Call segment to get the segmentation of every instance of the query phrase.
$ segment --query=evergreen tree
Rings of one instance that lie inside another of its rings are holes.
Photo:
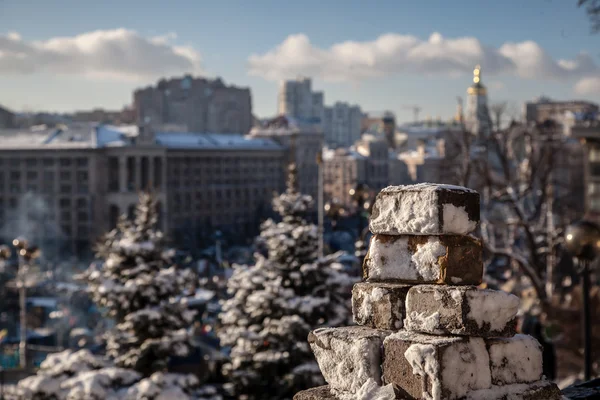
[[[166,373],[169,357],[187,355],[191,347],[187,331],[192,323],[193,314],[180,299],[197,280],[192,272],[181,270],[170,263],[172,251],[165,249],[163,235],[157,228],[156,202],[150,194],[141,194],[134,221],[121,218],[116,229],[104,236],[97,248],[97,256],[105,262],[93,265],[80,277],[89,284],[88,290],[96,304],[106,310],[107,314],[115,320],[116,326],[105,335],[107,347],[106,357],[94,356],[86,350],[75,352],[67,351],[50,356],[43,362],[38,374],[20,381],[19,386],[22,399],[51,400],[90,399],[119,399],[154,400],[171,398],[188,399],[221,400],[214,389],[207,387],[200,388],[198,379],[191,375]]]
[[[228,292],[234,297],[224,302],[220,316],[222,327],[219,333],[222,346],[231,346],[231,360],[224,368],[224,373],[233,385],[237,397],[253,399],[277,399],[290,398],[299,390],[321,384],[323,379],[306,340],[309,331],[319,326],[344,324],[351,318],[350,287],[357,279],[346,274],[334,255],[317,260],[317,227],[304,219],[312,204],[312,197],[298,193],[296,186],[296,167],[292,164],[289,170],[287,190],[273,200],[273,208],[282,218],[281,222],[269,220],[263,223],[258,242],[266,248],[266,256],[257,253],[255,266],[237,266],[228,283]]]
[[[181,270],[171,264],[172,251],[165,249],[163,233],[156,229],[157,221],[156,203],[150,194],[141,194],[133,223],[122,217],[116,229],[109,233],[97,246],[97,257],[105,261],[100,267],[91,267],[84,276],[89,285],[89,290],[93,300],[107,311],[108,316],[114,318],[117,323],[115,328],[107,333],[107,355],[112,358],[117,366],[134,369],[146,376],[165,369],[170,355],[186,356],[190,349],[187,328],[192,325],[193,315],[184,305],[175,300],[194,284],[196,277],[188,270]]]

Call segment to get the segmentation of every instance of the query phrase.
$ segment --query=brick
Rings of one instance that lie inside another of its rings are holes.
[[[364,278],[368,281],[393,281],[413,284],[432,283],[455,285],[477,285],[481,283],[483,274],[482,247],[480,240],[470,236],[449,235],[439,236],[416,236],[412,235],[394,236],[377,234],[372,237],[367,255],[363,267]]]
[[[381,381],[381,348],[384,338],[392,332],[357,326],[336,328],[323,328],[315,330],[309,334],[308,341],[316,358],[320,369],[325,379],[332,389],[353,393],[360,389],[362,385],[371,378],[379,385]]]
[[[493,385],[504,385],[520,383],[529,383],[538,381],[542,378],[543,372],[542,364],[543,366],[542,350],[541,346],[536,339],[528,335],[519,334],[511,338],[501,338],[487,339],[486,344],[490,358],[490,366]]]
[[[335,400],[338,398],[331,393],[329,385],[325,385],[298,392],[293,398],[293,400]]]
[[[405,315],[405,301],[407,293],[411,286],[402,284],[361,282],[354,285],[352,292],[352,305],[354,321],[356,324],[378,329],[391,330],[397,330],[402,328]]]
[[[541,380],[536,382],[527,384],[516,384],[501,386],[493,386],[489,389],[473,391],[466,396],[466,400],[560,400],[563,398],[561,392],[555,384],[549,381]]]
[[[470,391],[491,388],[491,376],[489,366],[489,358],[483,339],[452,336],[434,336],[405,331],[403,330],[388,336],[384,341],[383,362],[382,367],[384,384],[393,384],[398,398],[407,399],[461,399]]]
[[[463,286],[419,285],[411,288],[408,293],[406,301],[406,310],[405,329],[418,332],[433,334],[447,334],[483,337],[511,337],[515,334],[516,326],[516,316],[519,304],[519,298],[506,292],[486,289],[479,289],[473,286]]]
[[[401,186],[390,186],[380,191],[373,205],[369,226],[372,233],[377,234],[400,235],[435,235],[452,234],[465,235],[475,230],[480,219],[479,194],[473,190],[457,186],[434,184],[424,184]]]

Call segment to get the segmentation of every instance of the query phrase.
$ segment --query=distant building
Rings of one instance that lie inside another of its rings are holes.
[[[389,185],[390,179],[388,156],[389,148],[385,140],[371,135],[365,135],[362,140],[356,142],[355,146],[348,148],[329,149],[324,152],[323,162],[324,170],[324,193],[327,200],[336,200],[346,207],[351,208],[354,204],[348,192],[359,184],[365,184],[376,192]]]
[[[323,92],[313,92],[311,78],[300,77],[295,80],[288,80],[280,82],[278,97],[278,107],[277,111],[279,115],[286,115],[299,120],[311,121],[317,123],[322,122],[324,117],[324,97]]]
[[[361,122],[361,134],[367,133],[386,138],[389,148],[396,149],[397,145],[396,140],[396,119],[394,114],[390,111],[386,111],[382,114],[378,115],[370,113],[363,115]]]
[[[12,128],[16,127],[16,115],[7,109],[0,106],[0,129],[3,129]]]
[[[26,193],[33,193],[48,209],[48,222],[56,227],[57,235],[63,245],[60,251],[81,256],[98,236],[114,227],[119,215],[133,212],[139,190],[150,189],[157,195],[159,210],[159,224],[180,248],[194,249],[204,244],[214,229],[220,229],[232,237],[249,237],[255,235],[261,219],[268,215],[273,192],[280,192],[284,186],[285,148],[272,140],[231,134],[161,133],[135,126],[123,127],[82,124],[68,128],[31,131],[11,130],[0,131],[0,227],[12,226],[20,217],[15,212]],[[18,234],[14,228],[3,236]],[[12,237],[1,237],[4,242]]]
[[[266,138],[271,139],[287,149],[286,162],[295,162],[298,169],[298,182],[299,190],[303,193],[311,195],[315,200],[318,194],[318,185],[317,178],[318,174],[317,155],[321,152],[323,145],[323,132],[319,124],[313,124],[298,120],[289,116],[280,116],[267,121],[263,125],[254,127],[250,132],[249,137],[254,138]]]
[[[352,106],[347,103],[337,102],[331,107],[325,107],[324,113],[323,128],[326,143],[330,148],[346,147],[350,146],[360,139],[361,133],[362,112],[359,106]]]
[[[523,108],[525,120],[527,123],[536,122],[540,123],[550,119],[561,124],[564,120],[566,113],[572,113],[584,118],[586,114],[594,114],[600,111],[598,104],[586,101],[554,101],[546,97],[542,97],[530,102],[526,102]]]
[[[156,86],[139,89],[134,92],[134,107],[137,124],[147,124],[160,131],[162,126],[175,124],[179,126],[185,126],[188,132],[210,133],[245,134],[250,130],[252,123],[252,109],[250,89],[231,86],[226,86],[221,79],[211,80],[203,78],[194,78],[188,75],[181,78],[165,79],[159,81]]]
[[[478,64],[474,70],[473,84],[467,89],[467,99],[465,121],[464,121],[466,129],[481,140],[483,140],[489,136],[492,130],[492,124],[489,112],[487,100],[487,91],[481,80],[481,68]]]

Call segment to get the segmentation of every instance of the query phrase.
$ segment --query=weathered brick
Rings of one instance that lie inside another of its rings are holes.
[[[528,335],[519,334],[511,338],[501,338],[487,339],[486,344],[490,358],[490,366],[493,385],[504,385],[522,383],[529,383],[537,381],[541,379],[543,374],[543,366],[542,350],[541,346],[536,339]]]
[[[354,285],[352,292],[352,305],[354,321],[359,325],[367,326],[378,329],[391,330],[397,330],[402,328],[405,315],[405,301],[407,293],[411,286],[402,284],[361,282]]]
[[[293,400],[335,400],[338,398],[331,393],[329,385],[324,385],[326,386],[321,386],[305,390],[297,393],[293,398]]]
[[[536,382],[527,384],[515,384],[500,386],[493,386],[489,389],[479,390],[471,392],[466,396],[466,400],[560,400],[563,398],[561,392],[555,384],[549,381],[541,380]]]
[[[360,326],[352,326],[337,328],[321,328],[310,333],[308,339],[310,345],[325,379],[332,389],[354,393],[369,379],[373,379],[377,383],[381,383],[381,348],[384,338],[392,332],[381,330],[377,330]]]
[[[419,285],[411,288],[408,293],[406,301],[406,310],[405,329],[413,331],[434,334],[449,334],[482,337],[510,337],[515,334],[516,324],[516,314],[518,310],[519,298],[506,292],[486,289],[479,289],[473,286],[463,286]]]
[[[476,238],[469,236],[450,235],[436,236],[418,236],[410,235],[394,236],[377,234],[372,237],[363,268],[364,278],[368,281],[395,281],[413,284],[432,283],[441,283],[453,285],[477,285],[481,283],[483,273],[482,252],[481,242]]]
[[[372,233],[394,235],[432,235],[453,234],[464,235],[474,231],[480,219],[479,194],[473,190],[457,186],[434,184],[424,184],[401,186],[390,186],[380,191],[373,205],[369,226]]]
[[[468,392],[474,390],[487,389],[491,387],[491,379],[488,354],[483,339],[452,336],[434,336],[404,331],[400,331],[387,337],[384,341],[383,362],[382,367],[384,384],[393,384],[397,394],[397,398],[408,399],[446,399],[450,400],[463,398]]]

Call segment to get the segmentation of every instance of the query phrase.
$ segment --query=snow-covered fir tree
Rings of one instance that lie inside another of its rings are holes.
[[[136,209],[134,222],[121,217],[116,228],[102,239],[97,248],[97,256],[103,263],[94,264],[81,276],[88,284],[91,297],[115,321],[116,326],[106,333],[106,357],[94,356],[86,350],[76,352],[66,351],[49,357],[43,362],[37,375],[22,380],[19,385],[23,399],[50,400],[77,399],[144,399],[148,400],[171,399],[221,399],[209,388],[200,389],[198,379],[191,375],[166,373],[170,356],[186,356],[191,348],[188,330],[192,323],[193,314],[180,299],[197,280],[193,273],[171,264],[170,258],[173,252],[165,248],[163,235],[157,228],[156,202],[151,195],[142,193]]]
[[[228,283],[228,291],[232,297],[224,302],[220,318],[222,325],[219,334],[222,346],[231,346],[231,360],[224,368],[224,373],[233,385],[237,397],[251,399],[281,399],[290,398],[299,390],[321,384],[323,379],[307,343],[307,336],[310,330],[320,326],[332,326],[344,324],[351,318],[350,294],[352,285],[359,277],[350,277],[336,261],[337,254],[318,260],[317,253],[317,227],[304,219],[312,204],[312,197],[297,192],[296,183],[296,166],[292,164],[289,170],[287,190],[273,200],[273,209],[281,215],[281,223],[270,219],[263,223],[258,242],[266,248],[266,256],[257,253],[255,266],[237,266]]]

